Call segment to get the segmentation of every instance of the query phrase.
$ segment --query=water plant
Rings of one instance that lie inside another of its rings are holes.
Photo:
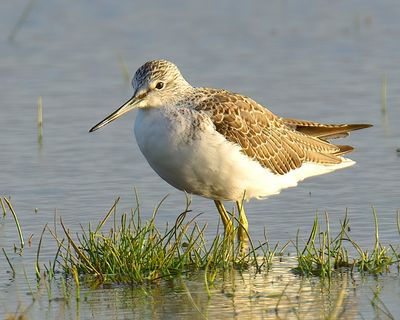
[[[339,224],[341,225],[339,233],[333,238],[331,237],[328,213],[325,213],[326,230],[321,231],[319,223],[318,215],[315,216],[313,226],[307,241],[301,251],[300,246],[299,233],[298,231],[294,245],[296,249],[298,264],[294,271],[302,275],[310,276],[312,275],[319,276],[323,278],[332,276],[333,271],[343,267],[351,267],[348,252],[343,246],[343,242],[349,222],[346,214],[345,219]]]
[[[352,271],[356,268],[359,272],[366,272],[370,274],[378,274],[389,271],[389,267],[398,262],[397,251],[393,246],[386,247],[381,244],[379,238],[379,229],[376,208],[372,208],[375,230],[374,234],[375,242],[372,250],[364,250],[350,235],[349,220],[346,213],[344,220],[340,224],[340,230],[334,238],[331,238],[329,218],[327,213],[325,213],[325,230],[321,230],[319,222],[318,215],[316,215],[308,240],[304,243],[304,248],[300,250],[300,243],[298,233],[294,244],[297,253],[298,265],[294,270],[302,275],[308,276],[331,277],[334,272],[340,269],[346,268]],[[343,244],[349,243],[359,255],[351,258],[349,258],[349,249]],[[399,220],[399,214],[396,219]]]
[[[37,106],[37,122],[38,134],[37,132],[38,138],[38,142],[39,146],[42,146],[43,142],[43,113],[42,98],[43,97],[39,96]]]
[[[271,267],[274,257],[283,255],[291,242],[295,247],[297,258],[297,266],[292,271],[303,276],[314,276],[330,279],[335,272],[346,270],[372,274],[378,274],[389,271],[390,266],[398,264],[400,255],[397,246],[390,245],[386,247],[380,244],[377,211],[373,208],[375,231],[374,235],[375,241],[372,250],[364,250],[350,235],[350,228],[347,213],[340,223],[340,230],[335,236],[331,235],[329,217],[325,212],[325,229],[322,228],[317,214],[307,240],[302,246],[298,232],[295,241],[290,241],[283,246],[271,245],[264,233],[265,240],[255,245],[249,236],[250,249],[243,253],[234,236],[224,238],[218,232],[208,243],[204,236],[207,225],[201,226],[195,221],[198,215],[194,215],[190,209],[191,200],[187,196],[185,208],[172,226],[166,225],[165,229],[158,228],[155,222],[157,214],[164,199],[156,206],[149,221],[142,221],[138,198],[136,194],[136,207],[129,212],[118,215],[117,210],[118,198],[103,219],[93,228],[90,223],[87,228],[81,226],[81,233],[73,235],[60,218],[60,224],[64,235],[57,234],[56,221],[53,229],[46,225],[40,234],[35,263],[35,272],[38,283],[45,276],[52,280],[60,269],[67,278],[74,279],[77,286],[89,279],[92,284],[119,283],[138,284],[158,282],[162,279],[170,279],[180,275],[188,275],[199,270],[203,271],[207,289],[223,273],[233,269],[241,271],[251,269],[258,273]],[[58,248],[53,259],[42,269],[39,263],[43,236],[47,229],[57,242]],[[24,245],[21,227],[16,213],[8,199],[4,198],[1,201],[4,213],[7,206],[14,219],[20,239],[21,249]],[[4,247],[2,251],[14,275],[15,270]],[[236,225],[233,233],[237,233],[239,222],[232,211],[232,218]],[[400,235],[400,212],[397,212],[397,227]],[[349,252],[356,252],[351,257]]]
[[[389,247],[386,247],[381,244],[379,240],[379,230],[377,214],[375,208],[372,209],[373,213],[375,229],[374,238],[375,236],[375,243],[373,248],[370,252],[367,250],[363,250],[347,233],[348,240],[353,246],[357,251],[359,255],[358,259],[354,263],[357,267],[359,271],[366,272],[373,274],[378,274],[387,271],[389,271],[389,267],[395,262],[392,255],[390,253]]]
[[[85,276],[86,279],[98,284],[111,283],[125,283],[136,284],[154,282],[164,279],[169,279],[178,275],[184,275],[199,270],[204,270],[207,284],[213,282],[218,274],[232,268],[243,270],[252,267],[257,271],[270,266],[272,258],[277,250],[277,245],[271,249],[267,241],[254,249],[252,242],[249,253],[243,255],[233,237],[223,238],[218,233],[209,246],[205,240],[204,233],[207,225],[199,226],[195,221],[198,216],[190,216],[190,199],[187,198],[186,207],[176,220],[175,224],[162,230],[157,227],[155,221],[161,202],[156,207],[149,221],[143,222],[140,216],[139,205],[129,213],[124,213],[117,219],[116,209],[119,198],[112,207],[101,222],[94,229],[90,224],[87,230],[82,227],[82,233],[74,238],[64,223],[60,222],[66,238],[65,242],[52,232],[59,245],[59,256],[62,269],[66,275],[72,275],[76,280],[76,275]],[[109,231],[103,231],[111,216],[115,216]],[[256,253],[257,249],[262,247],[261,254]]]
[[[22,251],[24,247],[24,240],[23,235],[18,217],[9,199],[8,199],[4,197],[3,199],[6,204],[12,215],[16,225],[19,237],[20,243],[20,251]],[[3,210],[3,214],[5,217],[6,212],[4,208],[3,201],[2,204]],[[15,250],[17,249],[16,247]]]
[[[337,232],[331,232],[329,217],[325,212],[323,222],[317,214],[306,241],[302,243],[298,232],[296,240],[282,246],[270,244],[267,238],[255,246],[252,240],[247,254],[242,252],[234,237],[224,238],[218,233],[213,237],[204,237],[207,225],[201,226],[196,222],[197,216],[190,209],[190,199],[187,198],[185,208],[172,226],[156,227],[157,214],[163,201],[158,204],[149,220],[141,219],[139,204],[131,211],[120,214],[117,209],[119,198],[97,225],[81,226],[79,233],[71,232],[62,220],[55,217],[54,227],[44,226],[39,236],[34,267],[36,282],[22,269],[33,304],[45,293],[48,301],[64,301],[68,305],[73,305],[75,300],[76,311],[79,315],[79,304],[85,301],[89,288],[126,286],[142,290],[148,294],[153,289],[180,283],[189,301],[202,317],[207,318],[206,308],[199,302],[196,289],[193,296],[189,284],[204,279],[202,289],[210,297],[221,294],[227,297],[235,297],[244,285],[239,279],[267,279],[272,264],[277,265],[281,259],[284,264],[290,259],[290,265],[286,265],[286,277],[289,272],[289,280],[283,289],[268,294],[268,299],[274,299],[274,303],[265,310],[283,319],[290,314],[300,318],[319,312],[302,300],[293,300],[293,294],[299,296],[304,288],[300,285],[298,293],[293,292],[293,283],[318,283],[322,289],[326,287],[332,300],[330,305],[321,308],[321,318],[337,319],[347,312],[355,312],[351,307],[351,294],[355,279],[359,276],[389,272],[389,267],[399,263],[398,246],[385,247],[380,243],[377,211],[372,209],[375,224],[374,245],[368,251],[350,237],[349,219],[346,214]],[[40,265],[40,255],[46,230],[52,234],[57,244],[56,255],[46,264]],[[392,314],[379,297],[379,292],[375,293],[371,303],[374,312],[391,318]],[[2,248],[15,280],[21,271],[13,266],[8,253]],[[296,250],[297,266],[293,269],[296,259],[280,257],[290,252],[289,244],[293,244]],[[255,290],[249,299],[264,301],[264,297]],[[397,212],[397,227],[400,234],[400,212]],[[236,224],[235,233],[238,223],[232,210],[232,219]],[[12,210],[4,199],[6,211]],[[276,277],[272,268],[271,279]],[[321,302],[324,298],[326,293],[321,293]],[[27,307],[21,314],[28,314]],[[36,283],[31,285],[31,279]]]

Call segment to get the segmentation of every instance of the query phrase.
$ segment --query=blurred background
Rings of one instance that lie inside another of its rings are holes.
[[[89,134],[87,130],[117,108],[132,95],[130,80],[137,68],[149,60],[159,58],[173,61],[192,85],[223,88],[250,96],[280,116],[336,123],[372,123],[373,128],[354,133],[346,142],[356,147],[350,157],[357,161],[357,165],[349,169],[313,178],[264,201],[254,200],[246,204],[251,237],[262,240],[265,227],[272,243],[294,240],[298,228],[301,235],[309,232],[316,212],[330,214],[331,228],[336,230],[347,209],[353,236],[361,245],[372,246],[373,220],[371,206],[375,206],[379,216],[382,242],[398,241],[395,219],[399,207],[400,149],[400,6],[398,1],[289,1],[137,1],[17,0],[0,1],[0,171],[0,195],[11,198],[26,237],[33,235],[32,242],[35,247],[44,224],[53,221],[55,211],[73,231],[79,231],[80,224],[97,223],[106,213],[117,197],[121,195],[120,212],[135,207],[134,187],[138,192],[144,218],[150,217],[153,208],[165,195],[169,195],[160,210],[157,222],[161,225],[174,222],[177,216],[185,207],[185,195],[165,183],[152,171],[137,147],[132,131],[135,114],[131,113],[97,132]],[[206,231],[209,237],[216,235],[218,216],[212,201],[193,196],[193,214],[204,212],[197,221],[210,224]],[[10,248],[18,239],[12,219],[8,218],[0,223],[0,247]],[[39,137],[37,116],[39,99],[43,109],[43,129]],[[54,247],[46,243],[42,253],[45,261],[54,255]],[[1,258],[0,271],[9,268]],[[0,279],[0,288],[8,285],[8,281]],[[33,253],[27,252],[25,258],[28,262]]]

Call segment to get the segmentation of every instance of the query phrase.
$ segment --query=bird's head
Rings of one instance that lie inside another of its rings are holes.
[[[134,96],[130,99],[114,112],[93,127],[88,131],[92,132],[106,125],[129,111],[139,108],[158,108],[174,104],[178,100],[189,90],[193,87],[184,79],[176,65],[171,62],[164,60],[152,60],[144,64],[136,71],[132,81],[132,85],[134,90]]]

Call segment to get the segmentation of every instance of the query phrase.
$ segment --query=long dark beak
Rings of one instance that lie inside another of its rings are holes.
[[[97,130],[118,118],[124,114],[134,109],[140,101],[141,100],[134,96],[132,98],[125,103],[119,108],[114,112],[108,116],[103,120],[90,129],[89,132],[92,132]]]

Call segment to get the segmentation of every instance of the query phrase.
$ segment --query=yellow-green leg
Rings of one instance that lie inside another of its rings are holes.
[[[240,247],[242,252],[246,251],[248,246],[249,239],[248,234],[248,222],[243,205],[243,202],[236,201],[237,208],[239,213],[239,223],[237,235]]]
[[[216,206],[221,218],[222,222],[224,226],[224,233],[225,237],[228,237],[232,235],[233,231],[233,222],[230,216],[227,212],[223,204],[220,200],[214,200]]]

